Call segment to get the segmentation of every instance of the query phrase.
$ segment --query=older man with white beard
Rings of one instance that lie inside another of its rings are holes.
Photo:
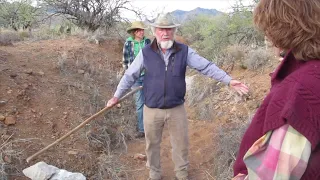
[[[189,47],[174,40],[175,33],[179,24],[175,24],[171,15],[167,13],[158,16],[154,23],[150,25],[155,38],[152,43],[148,45],[140,51],[131,65],[127,70],[121,80],[113,97],[108,102],[107,106],[111,106],[115,105],[128,89],[134,84],[135,80],[139,78],[141,71],[145,70],[145,75],[143,91],[145,95],[144,118],[144,126],[145,132],[147,161],[146,165],[149,170],[149,179],[153,180],[157,180],[161,179],[160,153],[160,146],[164,124],[167,123],[170,135],[170,139],[172,147],[172,159],[175,165],[176,180],[188,180],[188,144],[188,122],[184,105],[184,99],[186,91],[186,84],[185,79],[187,66],[197,70],[201,73],[225,84],[237,91],[240,95],[248,93],[248,87],[240,82],[231,78],[227,73],[220,69],[213,63],[202,57]]]

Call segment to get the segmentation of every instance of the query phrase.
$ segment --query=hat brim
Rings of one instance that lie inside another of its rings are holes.
[[[130,34],[132,30],[140,29],[144,29],[144,30],[148,28],[145,27],[134,27],[130,28],[126,28],[128,29],[126,30],[128,34]]]
[[[181,25],[182,24],[178,24],[167,26],[163,26],[156,24],[153,23],[149,25],[154,27],[161,28],[175,28]]]

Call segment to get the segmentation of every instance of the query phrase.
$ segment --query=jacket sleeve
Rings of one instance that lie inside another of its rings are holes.
[[[128,69],[129,59],[129,43],[127,40],[124,44],[123,48],[123,52],[122,65],[124,69]]]
[[[188,48],[188,52],[187,63],[189,67],[195,69],[201,73],[202,74],[207,76],[220,82],[222,82],[227,85],[231,80],[232,79],[226,72],[219,68],[212,62],[208,61],[208,60],[201,56],[192,49],[190,48]]]
[[[279,128],[269,131],[263,136],[257,140],[250,148],[245,155],[243,159],[245,163],[248,174],[246,178],[243,178],[247,175],[239,173],[233,180],[252,179],[279,179],[283,180],[298,179],[306,179],[302,178],[306,170],[311,153],[311,143],[305,137],[287,123]]]
[[[114,95],[114,97],[121,98],[124,94],[135,82],[140,76],[141,73],[144,68],[144,64],[143,63],[144,59],[143,56],[142,51],[140,51],[133,62],[125,72],[120,81],[117,87],[117,89]]]

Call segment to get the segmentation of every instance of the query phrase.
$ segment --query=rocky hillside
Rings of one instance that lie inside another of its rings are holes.
[[[178,22],[182,23],[191,19],[199,15],[202,15],[215,16],[223,13],[215,9],[207,9],[199,7],[189,11],[177,10],[173,11],[172,13]]]

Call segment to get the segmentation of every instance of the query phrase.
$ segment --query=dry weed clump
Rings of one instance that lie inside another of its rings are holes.
[[[14,134],[9,135],[5,132],[1,131],[0,142],[0,180],[7,180],[11,178],[13,176],[23,176],[23,175],[19,168],[24,162],[25,157],[25,153],[24,153],[31,145],[36,140],[40,140],[35,138],[23,139],[16,139],[14,138]]]
[[[248,46],[235,44],[236,45],[230,45],[224,49],[219,53],[215,55],[214,54],[216,64],[220,67],[222,67],[226,70],[224,71],[231,72],[234,68],[234,67],[240,65],[238,66],[243,67],[244,60],[250,48]]]
[[[68,33],[62,32],[61,34],[60,29],[61,25],[57,26],[51,26],[43,24],[39,28],[33,29],[31,33],[32,35],[31,40],[38,41],[36,40],[41,40],[56,39],[63,38],[70,34]]]
[[[134,108],[134,104],[133,100],[128,100],[123,102],[121,108],[114,108],[107,112],[103,118],[95,121],[90,124],[90,129],[87,133],[87,138],[89,142],[91,148],[97,151],[102,151],[109,155],[111,155],[114,150],[125,152],[127,152],[127,140],[133,139],[136,129],[136,124]]]
[[[244,58],[248,50],[248,47],[243,45],[230,45],[232,46],[228,46],[226,50],[229,55],[238,61],[242,61]]]
[[[0,30],[0,46],[12,46],[14,42],[17,42],[21,40],[21,39],[18,32],[9,30]]]
[[[191,79],[187,78],[187,82],[188,88],[186,98],[186,102],[189,108],[190,113],[188,113],[189,117],[194,120],[209,120],[218,119],[218,118],[226,115],[231,109],[233,107],[241,106],[245,99],[245,97],[241,97],[234,91],[230,89],[225,85],[219,82],[213,80],[209,78],[206,78],[201,75],[194,75]]]
[[[213,119],[214,115],[215,112],[212,110],[216,102],[211,100],[211,98],[212,94],[216,94],[220,89],[221,88],[219,84],[215,81],[211,79],[203,77],[204,76],[198,75],[193,75],[192,78],[191,82],[188,82],[188,89],[189,89],[186,96],[186,101],[188,106],[194,111],[193,113],[189,113],[189,115],[194,114],[195,116],[196,117],[191,117],[192,119],[203,120],[208,120]]]
[[[248,69],[252,70],[256,70],[260,68],[265,66],[266,65],[271,63],[272,57],[271,53],[264,48],[256,48],[258,49],[251,50],[248,54],[245,61],[245,65]]]
[[[116,77],[116,66],[107,60],[105,63],[97,63],[91,59],[99,58],[108,59],[103,55],[95,54],[91,54],[90,51],[86,52],[77,50],[73,52],[62,52],[55,62],[55,71],[60,72],[60,77],[63,84],[61,90],[56,98],[65,98],[73,100],[73,105],[80,109],[79,117],[83,117],[78,122],[74,122],[79,124],[85,119],[96,113],[106,106],[108,96],[112,95],[119,81]],[[101,156],[96,164],[92,169],[96,172],[93,179],[118,179],[123,176],[123,172],[117,169],[123,167],[116,157],[116,154],[127,152],[127,141],[134,138],[136,130],[136,119],[134,101],[134,97],[130,97],[121,103],[121,108],[115,107],[105,112],[103,116],[99,117],[92,121],[83,129],[90,148],[94,152]]]
[[[102,154],[99,158],[98,166],[99,166],[97,173],[95,175],[94,179],[99,179],[104,180],[108,179],[117,180],[121,180],[125,179],[128,180],[133,178],[131,177],[129,177],[129,173],[136,172],[138,173],[145,170],[145,168],[137,169],[128,169],[128,167],[120,162],[119,157],[119,156],[114,154],[112,155]]]
[[[224,180],[230,180],[233,175],[233,165],[236,158],[238,149],[240,145],[241,139],[244,133],[248,126],[249,122],[248,120],[252,117],[248,115],[247,120],[235,120],[231,122],[233,123],[223,124],[217,125],[214,130],[214,134],[213,141],[217,148],[213,151],[214,155],[212,161],[210,162],[213,166],[212,171],[213,171],[213,175],[215,179]]]
[[[78,80],[74,81],[66,81],[65,89],[67,96],[74,97],[75,99],[79,99],[79,102],[75,102],[82,112],[81,116],[87,117],[93,115],[106,106],[107,92],[112,93],[119,81],[116,77],[116,73],[110,65],[97,65],[90,61],[91,56],[87,54],[82,54],[82,59],[78,56],[74,56],[65,52],[58,57],[57,67],[61,73],[61,75],[68,79],[68,77],[77,77]],[[126,141],[133,138],[136,130],[136,122],[135,109],[133,97],[130,97],[121,104],[121,108],[113,108],[106,112],[104,116],[93,121],[88,126],[86,136],[90,146],[95,151],[103,152],[109,155],[111,155],[114,149],[126,151],[127,147]],[[79,94],[83,94],[80,97]]]
[[[123,166],[116,155],[111,155],[103,154],[99,157],[98,166],[98,173],[96,174],[96,178],[99,179],[107,179],[118,180],[123,179],[124,176],[125,178],[126,179],[130,179],[127,174],[123,171],[121,171],[125,168]]]
[[[68,56],[66,52],[61,53],[58,57],[57,66],[57,67],[60,71],[60,73],[66,73],[67,69],[66,71],[66,63]]]

